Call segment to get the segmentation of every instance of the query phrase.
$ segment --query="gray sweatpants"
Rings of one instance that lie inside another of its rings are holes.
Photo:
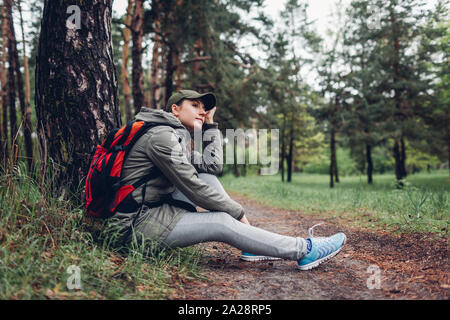
[[[306,242],[304,238],[284,236],[245,224],[235,219],[225,212],[192,212],[184,215],[169,234],[164,243],[171,248],[181,247],[185,247],[204,242],[213,241],[223,242],[233,246],[245,252],[260,255],[275,257],[292,260],[298,260],[304,256],[306,252]],[[214,175],[201,173],[198,177],[217,190],[227,196],[228,195],[219,181]],[[195,206],[186,196],[176,189],[172,195],[173,198],[179,200],[187,202]]]

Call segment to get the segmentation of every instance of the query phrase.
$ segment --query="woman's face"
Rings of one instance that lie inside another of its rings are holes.
[[[172,105],[172,112],[189,131],[194,131],[201,130],[204,122],[205,122],[206,111],[205,111],[203,102],[200,100],[194,100],[184,99],[180,105]]]

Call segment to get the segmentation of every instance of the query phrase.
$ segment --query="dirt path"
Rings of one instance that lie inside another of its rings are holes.
[[[171,299],[206,299],[210,300],[233,299],[267,300],[330,299],[448,299],[450,291],[449,270],[449,247],[446,240],[431,240],[429,235],[394,236],[386,233],[375,233],[345,226],[345,222],[337,218],[316,219],[296,212],[265,207],[259,205],[254,201],[235,195],[231,196],[244,206],[251,223],[256,226],[286,235],[307,237],[307,229],[316,223],[327,222],[314,230],[316,236],[323,236],[342,231],[347,235],[347,244],[338,256],[310,271],[303,272],[296,269],[296,263],[292,261],[246,262],[239,260],[240,252],[233,247],[220,243],[201,244],[205,251],[201,263],[208,281],[188,282],[183,284],[184,289],[173,295]],[[376,281],[378,269],[379,282]]]

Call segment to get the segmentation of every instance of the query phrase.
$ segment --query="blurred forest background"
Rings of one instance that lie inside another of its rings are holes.
[[[449,2],[442,0],[431,2],[419,0],[359,0],[336,3],[333,27],[324,38],[308,15],[308,2],[298,0],[287,0],[276,20],[264,13],[264,0],[195,1],[181,0],[122,0],[126,12],[112,12],[112,1],[94,1],[88,5],[82,1],[48,1],[4,0],[1,9],[1,50],[0,73],[1,93],[0,134],[2,171],[19,163],[39,176],[50,176],[55,186],[70,186],[72,191],[82,186],[91,148],[100,142],[108,130],[125,123],[143,106],[160,109],[174,90],[190,88],[200,92],[213,91],[219,100],[215,118],[223,132],[228,128],[280,129],[280,175],[282,181],[291,182],[293,172],[328,174],[331,188],[344,175],[366,175],[369,185],[375,173],[389,173],[401,183],[408,174],[439,169],[448,169],[450,161],[449,64]],[[235,165],[225,166],[225,171],[240,176],[258,172],[259,165]],[[68,9],[71,4],[81,8],[78,17],[75,9]]]

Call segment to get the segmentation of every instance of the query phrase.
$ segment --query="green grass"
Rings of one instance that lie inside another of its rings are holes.
[[[340,183],[336,183],[333,189],[329,188],[329,177],[325,175],[303,174],[294,174],[291,183],[282,183],[280,175],[270,176],[251,176],[236,178],[230,175],[225,176],[220,179],[224,186],[229,191],[244,195],[266,205],[285,209],[296,210],[300,213],[342,217],[357,225],[368,227],[396,230],[400,232],[431,232],[440,236],[448,236],[448,231],[450,211],[450,180],[447,171],[438,171],[431,173],[422,173],[408,176],[404,188],[400,190],[396,188],[395,180],[392,174],[375,175],[373,185],[368,185],[365,176],[359,177],[352,176],[342,177]]]
[[[198,263],[202,253],[196,248],[188,248],[176,251],[164,252],[150,256],[144,254],[141,246],[134,244],[128,254],[124,254],[109,246],[107,241],[98,241],[103,237],[95,237],[102,233],[99,225],[85,219],[82,207],[75,207],[67,201],[53,197],[46,186],[40,185],[23,172],[25,167],[20,167],[0,176],[0,299],[166,299],[176,292],[185,280],[203,278]],[[67,284],[74,284],[71,266],[79,267],[81,289],[71,289]]]

